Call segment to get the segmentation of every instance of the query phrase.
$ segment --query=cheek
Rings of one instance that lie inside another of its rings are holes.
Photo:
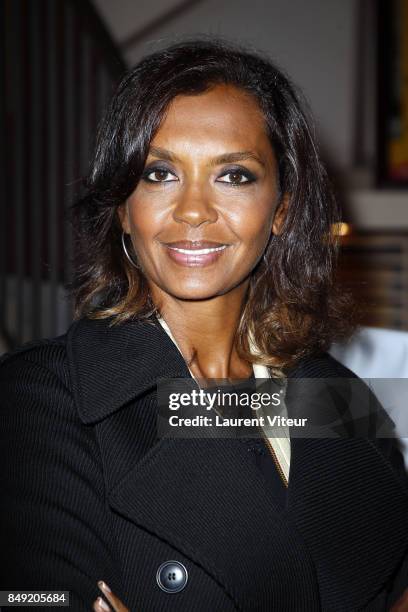
[[[266,247],[272,233],[272,227],[265,222],[261,225],[254,226],[248,229],[247,238],[246,242],[251,253],[258,255],[263,252]]]
[[[235,210],[230,216],[231,224],[235,226],[236,230],[247,243],[252,242],[256,244],[263,243],[269,236],[272,232],[272,227],[276,206],[270,204],[270,200],[265,200],[259,199],[253,202],[239,210]]]
[[[152,216],[157,217],[168,211],[177,200],[179,193],[178,187],[169,184],[157,185],[147,185],[142,182],[140,182],[135,190],[128,200],[130,213],[134,218],[142,216]]]
[[[133,199],[129,203],[129,219],[131,231],[134,236],[142,240],[153,236],[158,232],[162,222],[162,215],[159,210],[145,201]]]

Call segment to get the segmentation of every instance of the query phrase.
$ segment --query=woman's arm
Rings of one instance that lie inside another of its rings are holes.
[[[109,521],[105,503],[103,473],[93,429],[83,425],[77,417],[70,391],[55,373],[41,363],[37,349],[19,355],[7,357],[0,365],[0,563],[3,569],[0,578],[0,590],[70,590],[70,607],[75,610],[92,610],[92,603],[100,594],[96,582],[103,577],[117,594],[121,596],[119,572],[115,562]]]

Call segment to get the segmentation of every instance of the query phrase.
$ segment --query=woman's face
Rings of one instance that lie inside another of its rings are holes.
[[[124,231],[130,233],[139,264],[148,280],[153,295],[167,294],[179,299],[196,300],[207,299],[228,293],[240,285],[247,284],[252,271],[262,256],[272,232],[278,233],[287,205],[287,198],[283,197],[278,210],[278,190],[277,163],[267,135],[264,119],[255,99],[240,89],[225,85],[218,85],[204,94],[189,96],[184,95],[174,98],[160,127],[151,143],[143,175],[135,190],[118,211]]]

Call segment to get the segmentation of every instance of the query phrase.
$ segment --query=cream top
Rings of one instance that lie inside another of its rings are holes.
[[[285,476],[287,481],[289,480],[289,474],[291,451],[289,431],[288,426],[283,426],[279,427],[279,431],[282,431],[284,437],[269,437],[267,434],[269,427],[265,424],[263,428],[266,439],[267,437],[274,450],[278,461]],[[253,363],[253,371],[255,379],[265,379],[270,378],[270,373],[268,368],[261,364],[257,364]],[[180,352],[181,354],[181,351],[168,325],[162,317],[157,317],[160,323]],[[281,416],[287,416],[286,406],[284,404],[284,393],[282,394],[281,405],[282,409]],[[251,346],[255,349],[253,354],[256,354],[256,350],[253,342],[251,338]],[[190,373],[193,379],[196,380],[196,378],[189,368]],[[261,407],[258,412],[262,411]],[[265,423],[268,421],[265,418]]]

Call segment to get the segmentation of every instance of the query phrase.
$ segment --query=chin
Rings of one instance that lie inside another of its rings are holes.
[[[207,286],[205,287],[184,287],[180,284],[174,287],[164,286],[162,284],[162,289],[168,294],[178,299],[183,300],[206,300],[217,297],[225,292],[225,288],[217,287],[212,288]]]

